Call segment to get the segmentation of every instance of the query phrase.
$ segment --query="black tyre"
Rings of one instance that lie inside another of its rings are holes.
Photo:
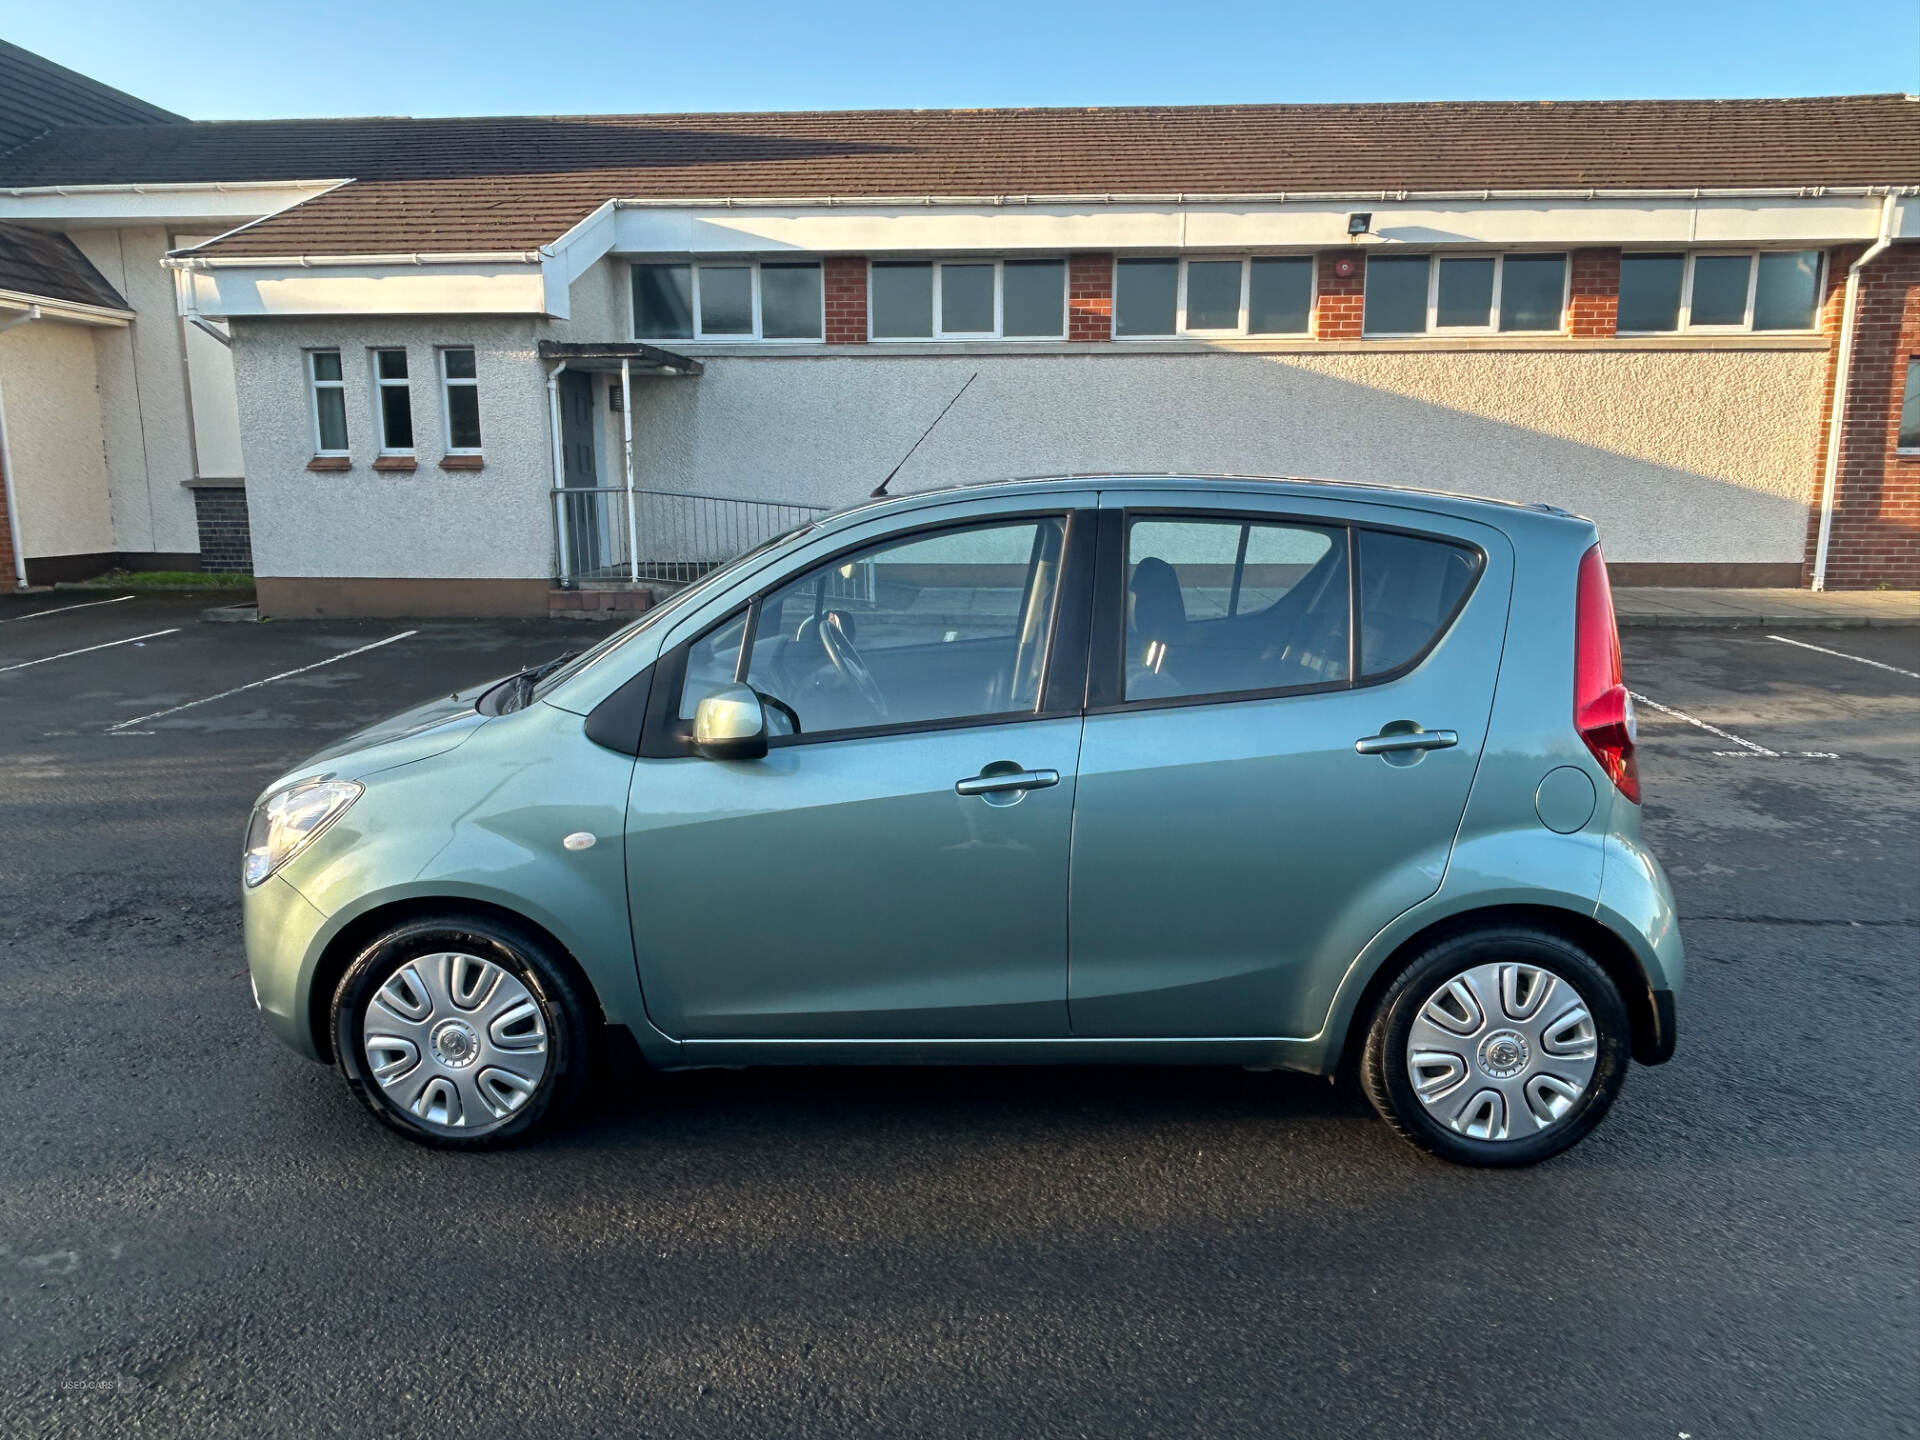
[[[333,997],[331,1018],[336,1058],[351,1090],[387,1125],[417,1142],[449,1148],[480,1149],[516,1144],[557,1120],[577,1099],[591,1067],[596,1033],[589,1020],[596,1012],[570,968],[537,936],[491,918],[450,913],[409,919],[376,937],[349,966]]]
[[[1550,931],[1520,926],[1466,931],[1438,941],[1412,959],[1381,996],[1368,1023],[1359,1077],[1373,1105],[1404,1139],[1446,1160],[1480,1166],[1522,1166],[1548,1158],[1575,1144],[1604,1117],[1621,1088],[1631,1053],[1630,1020],[1615,984],[1583,948]]]

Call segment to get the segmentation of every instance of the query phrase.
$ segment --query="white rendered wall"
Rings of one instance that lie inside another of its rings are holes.
[[[28,559],[115,551],[96,384],[94,331],[86,326],[41,320],[0,332],[0,409],[3,413],[22,552]]]

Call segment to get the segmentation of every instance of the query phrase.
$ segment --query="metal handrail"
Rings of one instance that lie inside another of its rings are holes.
[[[747,550],[827,510],[824,505],[617,486],[572,486],[552,488],[558,575],[562,586],[595,581],[637,583],[689,583]]]

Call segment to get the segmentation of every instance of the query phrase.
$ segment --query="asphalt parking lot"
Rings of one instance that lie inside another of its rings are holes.
[[[198,601],[140,599],[44,614],[67,596],[0,602],[0,1072],[9,1093],[0,1164],[0,1434],[171,1434],[1128,1435],[1885,1436],[1920,1434],[1916,1119],[1920,1117],[1920,630],[1628,631],[1628,682],[1640,693],[1648,827],[1678,887],[1691,961],[1675,1062],[1633,1072],[1609,1122],[1560,1160],[1515,1174],[1455,1170],[1405,1148],[1352,1096],[1302,1076],[1173,1070],[709,1072],[664,1078],[602,1104],[555,1139],[503,1155],[454,1156],[415,1149],[374,1125],[331,1072],[283,1050],[252,1013],[239,939],[238,850],[248,803],[271,775],[326,740],[413,702],[557,653],[603,630],[541,622],[201,625]]]

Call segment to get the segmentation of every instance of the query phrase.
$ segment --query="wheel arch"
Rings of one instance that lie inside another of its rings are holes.
[[[1366,1026],[1380,997],[1404,969],[1412,957],[1442,939],[1470,931],[1508,925],[1526,925],[1562,936],[1586,951],[1614,982],[1626,1007],[1632,1029],[1631,1052],[1642,1064],[1660,1064],[1671,1050],[1671,1012],[1664,1019],[1654,991],[1633,949],[1617,934],[1591,915],[1556,906],[1535,904],[1502,904],[1467,910],[1443,917],[1404,938],[1371,974],[1349,1016],[1342,1045],[1340,1069],[1350,1073],[1365,1043]]]
[[[354,917],[329,940],[313,970],[307,1006],[308,1022],[313,1044],[323,1064],[335,1061],[331,1028],[332,999],[347,969],[378,933],[409,920],[433,916],[465,915],[483,919],[523,933],[547,949],[568,972],[568,979],[592,1002],[594,1027],[604,1030],[607,1019],[599,992],[573,953],[551,930],[529,917],[506,906],[472,897],[423,895],[391,900]]]

